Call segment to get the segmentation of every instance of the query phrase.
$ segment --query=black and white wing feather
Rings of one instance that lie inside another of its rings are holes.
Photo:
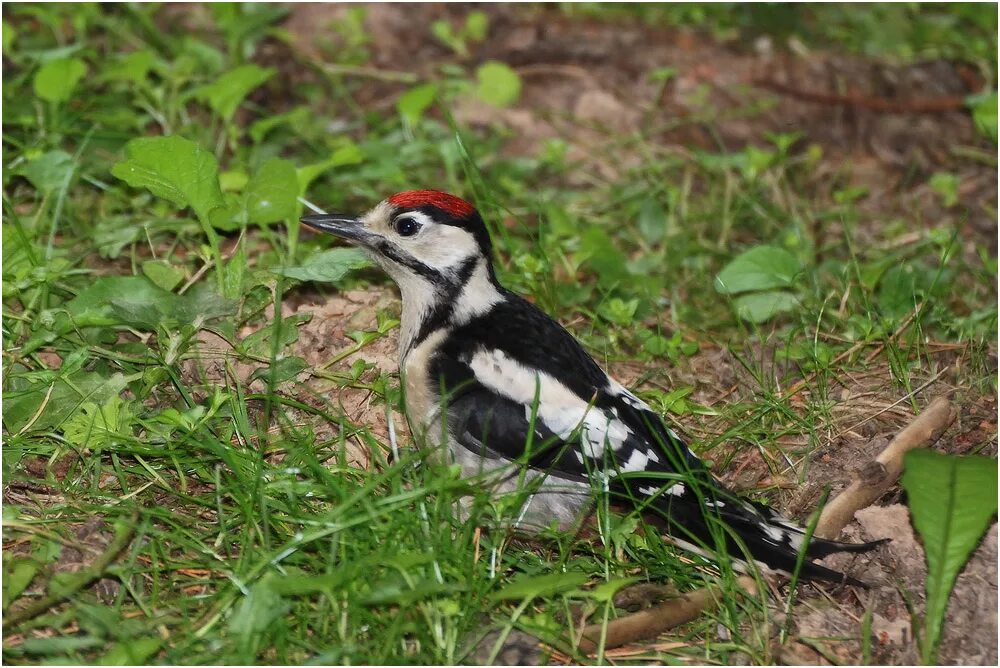
[[[793,571],[805,534],[802,528],[764,506],[736,496],[721,485],[705,466],[647,405],[607,376],[569,333],[539,310],[508,292],[504,301],[452,331],[431,360],[431,376],[443,384],[450,436],[463,447],[482,457],[520,463],[556,479],[586,481],[644,509],[655,511],[662,517],[669,532],[681,544],[717,552],[720,547],[739,560],[745,553],[773,569]],[[873,546],[813,539],[806,548],[807,557],[818,558],[837,551],[865,551]],[[857,582],[808,560],[800,571],[806,577]]]

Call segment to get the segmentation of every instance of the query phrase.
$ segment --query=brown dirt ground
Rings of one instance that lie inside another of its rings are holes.
[[[760,79],[806,91],[854,90],[865,96],[905,102],[971,92],[980,82],[965,66],[938,61],[910,66],[893,66],[853,57],[819,53],[787,56],[760,42],[752,51],[741,51],[693,33],[565,18],[551,9],[490,5],[490,38],[471,49],[468,66],[495,58],[516,67],[525,85],[520,102],[507,110],[491,109],[470,99],[460,100],[455,114],[464,124],[506,128],[510,133],[504,151],[515,155],[532,154],[544,139],[558,137],[570,143],[570,159],[581,165],[567,185],[585,186],[593,180],[613,179],[643,158],[612,140],[642,129],[654,150],[732,149],[762,141],[768,132],[805,131],[807,141],[823,146],[825,161],[817,177],[816,198],[830,198],[834,185],[863,184],[871,194],[861,204],[871,242],[879,241],[883,222],[904,216],[918,225],[959,224],[966,239],[995,239],[996,170],[956,156],[954,147],[978,145],[973,126],[964,112],[886,114],[844,105],[811,103],[753,86]],[[801,642],[780,656],[785,661],[828,663],[831,656],[849,664],[860,660],[860,621],[866,608],[872,609],[875,629],[874,660],[899,666],[917,661],[902,590],[910,596],[917,615],[922,614],[923,557],[901,505],[865,510],[847,532],[848,541],[892,537],[895,542],[850,563],[851,571],[874,584],[869,592],[812,593],[799,599],[795,621],[799,636],[826,647],[826,657]],[[869,459],[913,414],[902,390],[892,384],[888,368],[875,366],[866,374],[838,379],[831,393],[833,422],[824,426],[826,443],[806,459],[794,453],[808,443],[789,438],[790,467],[784,462],[764,461],[756,448],[743,448],[721,474],[733,485],[747,490],[777,485],[780,506],[800,518],[809,512],[828,483],[835,493],[849,481],[850,471]],[[384,81],[377,72],[406,71],[429,77],[457,56],[429,38],[431,21],[464,17],[470,5],[370,5],[366,8],[373,75],[353,90],[359,105],[388,111],[405,85]],[[997,665],[997,551],[995,525],[958,581],[942,645],[941,662]],[[318,367],[354,345],[347,332],[374,330],[379,309],[398,314],[398,294],[384,287],[325,297],[301,293],[285,305],[286,313],[313,313],[313,319],[301,327],[293,352]],[[937,446],[947,452],[963,453],[986,441],[995,456],[997,399],[961,388],[961,354],[945,349],[932,357],[937,370],[953,365],[915,399],[920,406],[942,392],[954,391],[962,415]],[[705,347],[698,355],[663,373],[662,384],[693,384],[695,401],[708,405],[745,397],[755,385],[726,349]],[[328,25],[346,10],[343,5],[295,4],[284,26],[304,53],[323,60],[322,42],[337,42]],[[388,432],[386,407],[374,402],[369,391],[312,378],[308,383],[317,396],[327,394],[354,423],[367,425],[384,443]],[[396,330],[327,369],[343,374],[357,358],[374,365],[355,385],[395,368]],[[968,217],[944,208],[925,184],[927,175],[942,168],[959,174]],[[693,419],[681,426],[698,439],[721,433],[728,426],[710,418]],[[678,74],[662,94],[647,78],[648,72],[667,65]],[[372,456],[361,441],[351,443],[350,460],[364,467]],[[624,382],[636,378],[642,369],[624,363],[611,370]],[[748,115],[735,112],[756,101],[762,110]],[[335,438],[330,426],[313,425],[323,435]],[[895,504],[901,494],[894,492],[881,502]],[[201,371],[223,378],[223,367]],[[405,419],[395,414],[395,427],[405,429]],[[715,109],[709,119],[701,117],[705,108]],[[244,379],[254,369],[236,369]],[[917,387],[935,374],[913,380]]]

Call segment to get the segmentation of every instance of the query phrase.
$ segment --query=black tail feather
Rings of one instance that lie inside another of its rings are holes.
[[[722,504],[700,502],[691,495],[659,497],[654,505],[666,518],[665,527],[671,535],[688,544],[695,544],[712,552],[719,552],[710,524],[719,524],[727,554],[735,560],[746,561],[747,552],[751,559],[771,569],[789,574],[795,572],[806,531],[803,527],[759,504],[727,494]],[[867,583],[812,561],[840,552],[864,553],[869,551],[888,541],[882,540],[857,544],[812,537],[805,549],[805,557],[799,567],[799,577],[806,580],[818,580],[867,587]]]

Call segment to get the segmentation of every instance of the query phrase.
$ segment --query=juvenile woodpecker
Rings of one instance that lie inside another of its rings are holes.
[[[675,544],[702,554],[722,548],[737,562],[748,557],[776,571],[793,571],[806,530],[765,506],[731,493],[648,405],[603,371],[570,333],[534,305],[500,285],[493,268],[491,239],[482,218],[471,203],[433,189],[396,193],[362,216],[334,214],[304,216],[302,223],[344,239],[364,249],[400,287],[402,302],[399,360],[407,418],[415,437],[445,450],[466,476],[482,475],[495,495],[528,490],[519,518],[520,527],[571,526],[590,509],[595,493],[610,493],[616,501],[656,513]],[[866,551],[875,544],[849,544],[814,538],[807,544],[800,574],[809,578],[858,583],[853,579],[811,561],[838,551]]]

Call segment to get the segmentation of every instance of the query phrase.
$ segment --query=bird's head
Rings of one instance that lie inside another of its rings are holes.
[[[411,284],[428,282],[439,286],[461,284],[480,266],[492,279],[491,242],[485,224],[476,209],[464,200],[446,193],[432,190],[415,190],[398,193],[384,200],[364,215],[336,214],[309,215],[300,220],[309,227],[338,236],[366,250],[379,265],[383,267],[404,291]]]

